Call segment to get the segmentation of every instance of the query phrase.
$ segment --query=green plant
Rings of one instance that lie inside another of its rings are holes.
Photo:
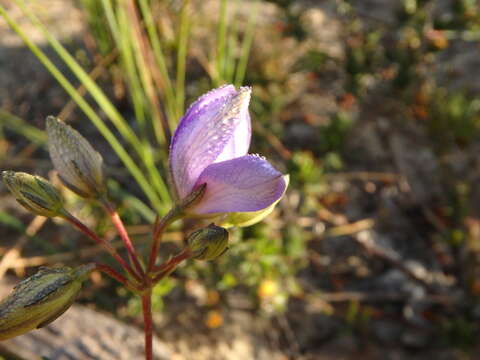
[[[283,195],[288,185],[287,179],[264,158],[248,152],[251,136],[251,125],[248,110],[252,89],[243,86],[238,91],[230,84],[211,91],[198,99],[184,115],[172,138],[168,166],[172,181],[170,191],[175,200],[174,204],[166,215],[158,216],[153,227],[150,247],[146,260],[138,253],[115,207],[109,199],[106,177],[103,170],[103,158],[81,134],[52,115],[47,118],[46,124],[50,157],[64,185],[79,196],[101,205],[115,227],[128,255],[127,262],[110,242],[97,234],[71,213],[59,191],[49,182],[41,177],[15,171],[2,171],[2,179],[8,189],[21,205],[36,215],[63,219],[99,245],[116,260],[123,273],[104,263],[92,263],[74,270],[70,268],[42,270],[16,287],[10,296],[0,303],[0,339],[5,340],[43,326],[54,320],[71,306],[81,288],[82,283],[93,270],[104,272],[141,299],[145,333],[145,359],[153,359],[152,339],[153,335],[152,294],[163,295],[171,289],[172,283],[157,284],[172,273],[180,263],[188,259],[213,261],[228,251],[229,232],[213,222],[228,226],[248,226],[260,221],[270,213]],[[171,224],[180,219],[208,220],[212,223],[190,233],[187,243],[179,253],[158,265],[159,249],[164,232]]]
[[[99,86],[68,51],[48,30],[22,0],[13,1],[35,27],[44,34],[50,46],[78,80],[95,103],[89,103],[75,86],[28,36],[8,13],[4,7],[0,7],[0,13],[11,27],[22,39],[100,132],[138,184],[151,205],[160,213],[165,213],[172,203],[167,188],[167,170],[163,164],[167,156],[168,143],[171,131],[184,111],[186,66],[191,25],[190,5],[188,0],[184,1],[179,13],[168,12],[178,20],[179,26],[176,30],[176,37],[167,52],[165,48],[166,39],[162,38],[155,21],[155,14],[166,9],[155,9],[155,4],[147,0],[136,1],[130,0],[115,1],[105,0],[99,2],[88,0],[82,1],[91,28],[101,53],[118,53],[118,65],[129,93],[134,112],[134,119],[140,131],[134,131],[130,119],[120,112]],[[207,73],[214,84],[233,82],[239,86],[244,80],[255,27],[257,8],[249,19],[245,31],[241,32],[236,21],[230,26],[226,16],[229,3],[225,0],[220,0],[221,11],[218,27],[217,47],[213,57],[206,63]],[[121,138],[116,137],[96,111],[97,105],[114,126]]]

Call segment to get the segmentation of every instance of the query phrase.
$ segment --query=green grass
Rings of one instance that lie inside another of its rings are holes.
[[[157,213],[164,214],[173,203],[167,184],[167,145],[172,132],[185,109],[186,97],[185,91],[191,27],[193,26],[189,1],[184,2],[179,12],[171,15],[179,20],[173,52],[165,53],[164,42],[155,24],[152,4],[147,0],[142,0],[137,3],[129,0],[119,1],[103,0],[99,3],[88,0],[82,1],[90,26],[100,52],[106,54],[116,50],[119,55],[118,63],[129,94],[138,131],[133,130],[132,120],[119,112],[100,85],[95,82],[80,64],[26,5],[23,0],[13,0],[15,4],[37,29],[41,31],[56,54],[86,90],[93,103],[89,102],[76,88],[75,84],[67,78],[44,52],[29,37],[3,7],[0,7],[0,14],[59,83],[107,141],[143,192],[149,203]],[[249,20],[242,41],[240,32],[235,26],[231,29],[225,18],[228,2],[222,1],[222,16],[220,20],[215,61],[222,69],[211,82],[218,85],[227,82],[234,82],[240,86],[244,78],[253,36],[256,15]],[[41,136],[30,127],[17,127],[17,131],[24,129],[24,135],[37,142]],[[120,136],[114,134],[99,114],[98,108],[110,122]],[[239,55],[235,55],[237,46]],[[10,120],[9,124],[16,125]]]

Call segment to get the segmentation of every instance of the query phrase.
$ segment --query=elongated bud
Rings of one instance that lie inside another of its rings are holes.
[[[2,171],[2,179],[6,186],[15,197],[18,202],[30,211],[38,215],[49,217],[53,217],[65,214],[64,206],[62,197],[53,185],[48,181],[41,177],[21,172],[7,171]]]
[[[106,191],[105,181],[103,171],[103,161],[102,157],[81,134],[71,127],[53,116],[49,116],[46,120],[46,127],[48,135],[48,141],[50,157],[63,183],[70,189],[79,195],[86,198],[98,198],[104,195]]]
[[[11,294],[0,303],[0,340],[5,340],[25,333],[36,328],[40,328],[52,322],[65,312],[71,306],[81,289],[82,284],[87,278],[90,272],[95,268],[95,264],[86,264],[73,269],[68,267],[56,268],[42,268],[34,275],[24,280],[15,286]]]
[[[188,241],[189,247],[192,252],[192,258],[199,260],[213,260],[223,254],[228,248],[228,234],[227,229],[211,224],[208,226],[198,230],[189,235]]]

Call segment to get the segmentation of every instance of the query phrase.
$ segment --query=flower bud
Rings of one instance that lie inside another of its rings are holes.
[[[49,217],[53,217],[61,215],[65,213],[63,206],[63,200],[61,196],[54,186],[48,181],[40,176],[36,176],[21,172],[7,171],[2,171],[2,179],[6,186],[15,197],[18,202],[30,211],[38,215]]]
[[[189,249],[191,250],[193,259],[204,260],[213,260],[223,254],[228,248],[228,234],[227,229],[211,224],[206,227],[193,232],[188,239]]]
[[[15,286],[11,294],[0,303],[0,340],[5,340],[25,333],[36,328],[40,328],[52,322],[66,311],[74,301],[80,291],[82,284],[87,278],[90,272],[95,268],[95,264],[86,264],[73,269],[68,267],[54,268],[42,268],[34,275],[24,280]]]
[[[46,127],[48,135],[48,141],[50,157],[63,183],[71,190],[83,197],[88,198],[98,198],[105,194],[106,188],[103,170],[103,161],[102,157],[90,144],[83,136],[71,127],[53,116],[48,116],[46,122]]]

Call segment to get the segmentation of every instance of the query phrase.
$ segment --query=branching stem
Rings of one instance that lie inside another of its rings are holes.
[[[135,268],[139,275],[143,277],[145,274],[144,270],[141,264],[140,265],[139,257],[128,234],[126,230],[123,222],[114,208],[108,201],[101,201],[106,211],[111,218],[112,222],[116,228],[118,233],[120,237],[124,243],[127,251],[129,255],[130,262]]]
[[[154,232],[152,242],[147,269],[147,273],[152,273],[157,258],[162,236],[167,227],[182,216],[182,212],[177,208],[173,208],[173,209],[169,211],[166,215],[155,224]]]
[[[130,290],[135,293],[139,293],[140,289],[138,289],[136,284],[132,284],[131,281],[111,267],[107,265],[99,263],[95,263],[95,269],[106,274],[120,283]]]
[[[111,254],[120,265],[133,277],[138,281],[142,283],[142,277],[140,277],[122,257],[118,253],[114,247],[107,241],[99,237],[96,233],[91,230],[79,220],[70,214],[67,214],[63,217],[76,228],[97,243],[103,246],[107,252]]]

